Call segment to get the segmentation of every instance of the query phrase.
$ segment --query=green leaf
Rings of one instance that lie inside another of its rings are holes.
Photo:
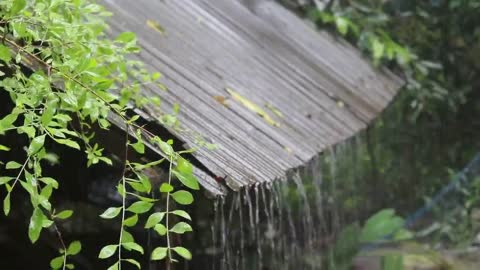
[[[144,254],[144,251],[142,247],[136,243],[134,242],[128,242],[126,243],[122,243],[122,246],[126,249],[130,251],[130,250],[134,250],[142,254]]]
[[[170,231],[179,234],[184,234],[186,232],[190,232],[194,230],[192,228],[188,223],[184,222],[180,222],[175,225],[174,226],[174,227],[170,229]]]
[[[116,37],[115,41],[126,43],[128,43],[134,41],[135,41],[136,37],[135,33],[131,32],[123,32]]]
[[[397,241],[402,241],[411,239],[415,237],[415,234],[410,231],[406,229],[401,229],[397,231],[394,236],[393,239]]]
[[[73,148],[79,150],[80,150],[80,145],[76,142],[72,140],[68,139],[55,139],[55,140],[57,143],[65,145],[71,148]]]
[[[193,167],[191,163],[185,159],[181,157],[179,159],[178,157],[176,168],[177,171],[183,174],[192,174],[193,172]]]
[[[8,169],[17,169],[22,167],[22,165],[14,161],[11,161],[7,163],[5,168]]]
[[[57,113],[57,114],[54,115],[54,119],[60,120],[60,121],[64,123],[69,123],[67,122],[72,121],[72,119],[69,115]],[[73,136],[76,136],[77,134],[75,132],[71,131],[69,131],[69,134]]]
[[[165,235],[167,233],[167,229],[164,225],[160,223],[161,224],[158,224],[154,226],[154,230],[161,236]]]
[[[13,128],[13,124],[17,119],[19,114],[15,112],[12,112],[12,113],[6,116],[0,120],[0,135],[4,134],[4,130],[6,129]]]
[[[71,243],[70,244],[67,249],[67,254],[72,256],[77,254],[81,251],[82,247],[81,243],[79,241],[75,241]]]
[[[130,217],[124,220],[124,225],[128,227],[132,227],[136,225],[138,221],[138,216],[139,215],[135,214]]]
[[[194,175],[190,173],[182,173],[175,170],[172,170],[173,173],[181,183],[190,188],[194,190],[199,190],[200,188],[198,182],[198,181]]]
[[[132,187],[135,191],[143,193],[148,191],[147,190],[143,184],[136,182],[127,182],[128,186],[129,184],[131,188]]]
[[[146,189],[146,193],[150,193],[152,185],[151,187],[151,183],[150,180],[146,175],[140,174],[138,176],[140,181],[142,184]]]
[[[128,124],[132,124],[133,123],[139,119],[140,119],[140,115],[134,115],[134,116],[130,118],[127,122]]]
[[[117,249],[118,245],[108,245],[104,247],[103,247],[100,252],[97,258],[104,259],[108,258],[114,255]]]
[[[11,207],[10,200],[10,194],[12,193],[8,193],[5,198],[3,202],[3,208],[5,216],[8,216],[10,211],[10,205]]]
[[[157,200],[151,198],[145,197],[138,195],[137,198],[141,200],[141,201],[153,203],[157,201]]]
[[[173,249],[176,253],[182,257],[187,260],[191,260],[192,259],[192,255],[190,251],[187,249],[183,247],[174,247]]]
[[[124,230],[123,230],[122,234],[122,238],[121,242],[124,243],[135,242],[134,237],[133,239],[132,233],[131,235],[128,231]]]
[[[52,220],[49,220],[45,215],[44,218],[42,221],[42,228],[48,228],[52,226],[54,224]]]
[[[149,211],[153,205],[153,203],[146,202],[142,201],[139,201],[134,203],[129,207],[127,208],[127,212],[128,211],[138,214],[144,213]]]
[[[381,240],[385,237],[394,232],[402,227],[404,223],[403,219],[395,215],[395,211],[392,209],[384,209],[376,214],[369,218],[364,226],[360,235],[360,242],[365,243],[372,242]]]
[[[41,210],[37,207],[38,208],[35,208],[31,217],[28,230],[28,236],[32,243],[35,243],[38,239],[40,235],[43,225],[44,220],[46,219]]]
[[[187,205],[191,204],[194,200],[192,195],[190,192],[182,190],[181,190],[171,194],[171,195],[176,202],[182,205]]]
[[[13,180],[14,178],[15,177],[10,177],[6,176],[4,177],[0,177],[0,185],[3,185]]]
[[[161,260],[165,258],[167,256],[168,248],[162,247],[156,247],[152,252],[151,256],[151,260]]]
[[[174,154],[175,153],[171,145],[165,142],[158,137],[154,137],[152,140],[153,142],[157,144],[164,154],[168,157],[172,157]]]
[[[26,1],[24,0],[14,0],[13,3],[13,4],[10,10],[10,15],[15,15],[17,14],[26,7]]]
[[[12,56],[11,51],[9,48],[2,44],[0,44],[0,60],[1,60],[7,63],[11,60]]]
[[[151,228],[158,224],[164,218],[165,214],[164,212],[157,212],[159,213],[155,213],[151,214],[147,220],[145,227],[147,229]]]
[[[335,24],[337,28],[337,29],[341,34],[345,36],[348,32],[349,20],[343,17],[336,17],[335,20]]]
[[[142,177],[140,182],[132,181],[128,181],[127,183],[136,191],[143,193],[149,193],[151,190],[151,185],[147,177]]]
[[[48,200],[47,198],[42,195],[38,195],[40,196],[37,196],[38,202],[40,205],[44,207],[47,211],[51,211],[51,204]]]
[[[124,260],[134,265],[139,269],[141,269],[141,266],[139,262],[133,259],[126,259]]]
[[[51,106],[47,106],[47,107],[44,111],[41,117],[41,121],[43,126],[46,127],[50,124],[53,118],[55,112],[53,104],[49,105]]]
[[[111,207],[109,208],[103,212],[100,216],[101,217],[105,219],[112,219],[116,217],[120,212],[122,209],[122,207]]]
[[[32,196],[35,196],[34,191],[35,193],[35,191],[33,187],[31,184],[23,181],[20,181],[20,183],[25,190]],[[35,205],[36,206],[38,205],[38,201]]]
[[[57,189],[58,187],[58,182],[54,179],[50,177],[41,177],[43,178],[39,178],[39,180],[47,185],[51,185],[53,188]]]
[[[167,183],[162,183],[159,189],[160,191],[160,192],[164,193],[168,193],[173,191],[174,190],[173,186]]]
[[[136,152],[140,154],[144,154],[145,152],[145,146],[143,142],[140,140],[133,144],[131,144],[129,145],[133,147]]]
[[[121,183],[117,185],[117,191],[120,195],[121,196],[123,197],[126,196],[125,191],[126,193],[126,189]]]
[[[42,135],[33,139],[28,149],[28,154],[31,155],[32,155],[38,152],[44,145],[46,135]]]
[[[19,128],[19,132],[20,131],[24,133],[28,135],[27,136],[31,139],[33,139],[34,138],[36,133],[36,129],[32,127],[28,126],[23,126]]]
[[[50,263],[51,268],[57,270],[55,269],[59,269],[63,266],[64,260],[64,256],[62,255],[63,256],[59,256],[51,260]]]
[[[375,38],[372,42],[372,51],[373,57],[376,61],[377,60],[381,59],[384,53],[385,48],[385,44],[380,41],[379,39]]]
[[[6,146],[0,144],[0,151],[10,151],[10,148]]]
[[[110,266],[107,270],[118,270],[119,268],[119,262],[116,262],[116,263]]]
[[[41,191],[40,195],[44,197],[44,198],[48,200],[48,198],[49,200],[52,194],[53,190],[53,189],[51,185],[48,185],[44,187]]]
[[[73,212],[72,210],[65,210],[55,215],[56,218],[61,219],[67,219],[72,216]]]
[[[175,210],[171,212],[173,214],[184,218],[190,220],[192,220],[191,217],[186,211],[182,210]]]
[[[161,77],[161,73],[157,72],[154,72],[152,75],[152,80],[157,80]]]

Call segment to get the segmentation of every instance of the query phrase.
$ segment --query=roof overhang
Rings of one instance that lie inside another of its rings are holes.
[[[274,1],[265,1],[250,9],[237,0],[157,1],[145,0],[104,0],[105,6],[115,14],[110,23],[113,34],[125,31],[135,32],[142,50],[137,56],[149,69],[161,71],[167,92],[152,85],[144,89],[144,95],[161,97],[163,110],[170,111],[176,103],[182,108],[178,117],[184,129],[169,131],[189,147],[193,147],[200,137],[218,146],[217,150],[200,149],[192,154],[201,165],[196,167],[196,173],[202,185],[213,194],[224,194],[225,188],[213,178],[227,176],[226,183],[233,191],[257,183],[263,183],[285,177],[287,171],[302,166],[327,147],[344,140],[367,126],[389,103],[402,85],[402,81],[388,71],[375,68],[355,48],[323,31],[318,31]],[[155,106],[148,106],[141,110],[144,120],[156,123],[162,112]]]

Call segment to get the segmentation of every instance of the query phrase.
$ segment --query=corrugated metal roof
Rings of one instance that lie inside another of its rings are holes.
[[[222,187],[210,176],[227,176],[227,185],[235,191],[244,186],[284,178],[288,170],[301,166],[327,147],[345,139],[362,129],[386,107],[398,90],[401,82],[387,71],[378,71],[351,46],[325,32],[318,32],[292,13],[273,1],[262,1],[256,6],[249,8],[237,0],[105,0],[105,5],[114,15],[110,24],[113,32],[132,31],[136,33],[142,52],[137,56],[153,70],[159,70],[164,75],[162,83],[170,90],[164,91],[152,85],[144,89],[147,96],[159,96],[162,101],[162,110],[170,110],[177,102],[180,106],[179,120],[189,131],[170,131],[189,145],[194,145],[199,133],[208,141],[217,145],[219,149],[212,151],[203,148],[193,154],[209,171],[210,175],[197,169],[197,173],[203,186],[214,194],[222,193]],[[160,108],[148,107],[143,112],[154,120],[160,116]]]

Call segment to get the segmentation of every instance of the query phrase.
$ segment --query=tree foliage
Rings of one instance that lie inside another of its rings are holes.
[[[12,194],[23,191],[28,194],[33,209],[28,230],[30,240],[35,243],[46,228],[53,228],[59,236],[60,256],[50,261],[52,269],[73,268],[67,258],[81,252],[81,242],[75,241],[67,245],[62,238],[58,223],[74,214],[71,210],[57,212],[51,198],[65,179],[56,179],[44,174],[42,168],[52,158],[51,145],[62,145],[85,153],[89,167],[98,163],[112,164],[112,160],[104,154],[104,149],[97,143],[95,130],[111,128],[110,119],[114,116],[119,119],[125,130],[125,150],[123,173],[118,182],[117,189],[122,198],[122,206],[108,208],[100,217],[106,219],[121,219],[118,242],[107,245],[100,250],[98,257],[103,259],[118,255],[118,260],[108,269],[121,269],[122,264],[128,263],[141,267],[137,261],[125,258],[124,251],[144,253],[143,247],[138,244],[128,230],[137,225],[140,215],[149,216],[145,229],[153,229],[166,238],[167,246],[150,254],[152,261],[168,258],[169,262],[175,261],[175,253],[186,259],[192,258],[190,252],[182,247],[173,247],[170,243],[170,234],[182,234],[193,230],[186,222],[172,224],[172,214],[188,221],[190,217],[184,210],[172,210],[174,204],[187,205],[194,201],[190,192],[174,185],[173,175],[188,189],[199,189],[191,164],[172,148],[173,140],[164,140],[137,124],[139,116],[132,112],[132,107],[141,107],[148,103],[159,105],[159,100],[144,97],[141,93],[142,86],[157,83],[160,73],[150,73],[141,62],[133,60],[131,56],[139,51],[134,32],[122,33],[112,40],[106,33],[108,28],[105,21],[111,14],[102,7],[89,0],[7,0],[0,2],[0,90],[8,93],[14,108],[0,119],[0,135],[17,134],[28,142],[23,149],[12,145],[0,145],[0,151],[23,151],[24,160],[8,160],[0,172],[0,185],[6,189],[7,194],[3,201],[4,214],[8,215],[15,207],[10,201]],[[143,171],[163,162],[169,163],[169,174],[159,191],[164,194],[165,201],[152,198],[153,188],[147,175]],[[133,149],[139,155],[144,154],[147,142],[162,150],[163,158],[149,163],[135,163],[129,159],[129,149]],[[152,214],[154,204],[162,204],[164,211]],[[127,206],[126,197],[135,199],[133,204]]]
[[[477,59],[480,55],[480,19],[477,15],[480,11],[480,5],[479,1],[461,0],[433,0],[429,1],[399,0],[384,1],[370,0],[359,0],[355,1],[332,1],[329,9],[322,11],[314,9],[309,14],[312,19],[321,24],[333,25],[337,31],[346,37],[371,56],[375,64],[385,64],[402,72],[407,82],[406,87],[411,95],[410,102],[413,113],[409,116],[415,120],[422,112],[429,117],[439,118],[445,115],[445,111],[456,112],[460,106],[466,102],[467,95],[475,88],[480,70]]]

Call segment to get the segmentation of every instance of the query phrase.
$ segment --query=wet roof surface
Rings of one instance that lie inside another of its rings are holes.
[[[190,131],[170,131],[188,145],[193,146],[200,133],[206,141],[217,144],[218,149],[213,151],[202,149],[193,154],[215,176],[227,176],[226,183],[233,190],[256,183],[266,182],[285,177],[287,171],[305,164],[322,150],[351,136],[363,128],[388,105],[400,87],[401,81],[386,71],[379,72],[351,46],[325,32],[318,32],[292,13],[273,1],[265,1],[250,9],[235,0],[104,0],[104,5],[115,14],[110,23],[113,32],[130,31],[136,32],[142,51],[138,56],[148,67],[163,74],[162,83],[168,88],[166,92],[153,85],[144,90],[147,96],[159,96],[162,101],[162,110],[171,111],[174,103],[180,105],[179,121]],[[214,178],[197,168],[200,183],[213,194],[220,194],[225,191]],[[147,118],[156,119],[160,116],[160,108],[148,107],[143,110]]]

